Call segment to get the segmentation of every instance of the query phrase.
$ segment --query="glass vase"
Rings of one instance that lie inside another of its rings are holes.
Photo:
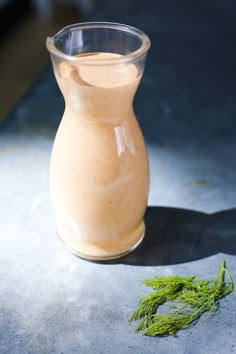
[[[148,158],[143,137],[133,109],[133,100],[142,76],[147,52],[150,46],[149,38],[142,31],[126,25],[111,23],[81,23],[66,27],[52,37],[47,38],[47,47],[50,53],[56,79],[65,101],[65,111],[55,138],[51,159],[50,176],[50,194],[56,217],[57,231],[60,238],[70,251],[83,258],[94,260],[106,260],[120,257],[135,249],[144,238],[145,226],[143,219],[147,204],[149,188],[149,169]]]

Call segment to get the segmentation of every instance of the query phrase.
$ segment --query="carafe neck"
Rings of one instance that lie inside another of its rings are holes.
[[[58,84],[64,97],[67,111],[75,115],[80,119],[99,120],[112,120],[116,119],[120,120],[131,114],[133,111],[133,99],[140,81],[140,77],[125,85],[108,88],[82,85],[57,77]]]

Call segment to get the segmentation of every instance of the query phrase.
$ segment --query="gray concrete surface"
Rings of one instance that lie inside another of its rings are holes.
[[[232,1],[221,1],[125,1],[102,1],[103,6],[90,18],[96,20],[107,20],[128,23],[146,31],[152,40],[152,45],[143,79],[135,101],[135,109],[146,140],[150,159],[151,175],[151,187],[149,205],[146,215],[147,232],[144,241],[135,252],[117,261],[101,264],[83,261],[67,252],[56,238],[55,225],[48,194],[48,171],[52,144],[63,110],[63,101],[55,82],[51,68],[47,69],[0,128],[0,176],[1,180],[0,199],[0,353],[29,353],[142,354],[168,354],[174,352],[178,354],[227,354],[236,352],[236,300],[232,295],[221,301],[220,311],[212,318],[204,315],[198,323],[189,329],[180,332],[178,337],[151,338],[132,334],[133,326],[128,326],[127,319],[136,306],[138,299],[148,291],[139,280],[158,275],[180,274],[184,275],[193,273],[200,277],[213,277],[222,257],[226,259],[229,269],[236,280],[236,138],[236,104],[235,100],[236,84],[235,44],[236,32],[234,15],[236,7]]]

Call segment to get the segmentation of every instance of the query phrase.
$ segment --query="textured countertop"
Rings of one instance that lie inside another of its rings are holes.
[[[125,23],[139,27],[150,36],[152,43],[143,79],[135,100],[135,108],[148,148],[151,172],[151,185],[149,205],[146,215],[147,233],[143,242],[136,251],[117,261],[102,264],[85,261],[75,257],[65,250],[56,237],[54,220],[48,193],[48,171],[52,144],[63,110],[63,99],[56,85],[51,67],[47,69],[0,127],[0,176],[1,180],[0,199],[0,353],[56,353],[121,354],[126,353],[149,354],[181,354],[212,353],[227,354],[236,352],[236,300],[232,295],[222,300],[220,310],[212,319],[204,315],[196,325],[174,337],[153,338],[132,334],[133,325],[128,326],[127,319],[136,306],[138,299],[148,291],[139,281],[152,276],[176,274],[187,275],[193,273],[200,277],[214,277],[221,258],[225,258],[229,269],[236,281],[236,100],[236,55],[235,44],[236,34],[235,15],[236,5],[231,1],[163,1],[102,1],[102,5],[89,20],[106,20]]]

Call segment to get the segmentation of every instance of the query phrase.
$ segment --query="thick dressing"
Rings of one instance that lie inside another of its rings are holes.
[[[149,184],[149,171],[146,151],[142,135],[134,114],[132,105],[134,96],[140,80],[137,67],[133,64],[107,64],[107,59],[122,57],[118,54],[106,53],[92,53],[88,54],[94,61],[93,65],[81,62],[73,64],[64,62],[54,65],[55,74],[60,88],[65,98],[66,108],[55,141],[52,154],[50,183],[51,195],[56,212],[58,232],[60,237],[73,252],[85,258],[96,259],[105,259],[114,258],[126,253],[137,246],[144,234],[143,216],[146,208]]]

